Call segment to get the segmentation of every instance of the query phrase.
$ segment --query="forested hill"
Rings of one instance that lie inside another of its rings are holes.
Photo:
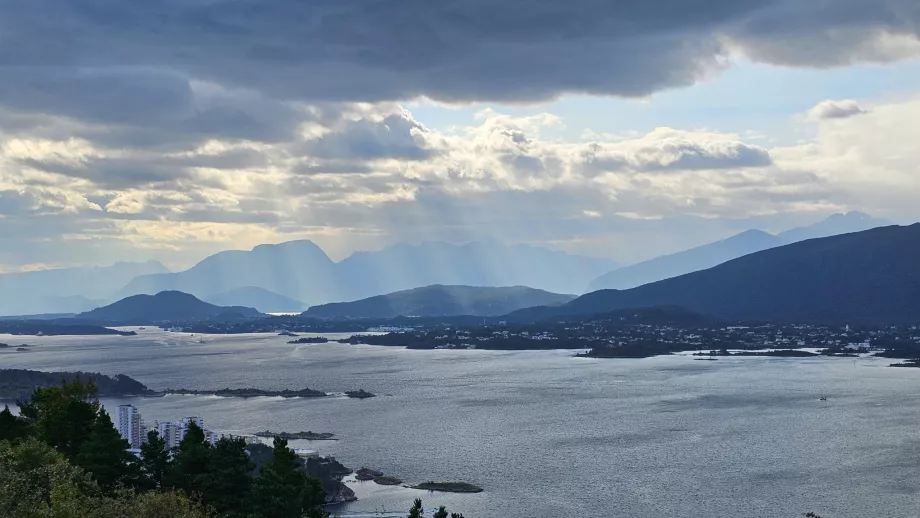
[[[0,369],[0,399],[24,399],[37,388],[43,388],[61,385],[63,380],[71,381],[79,377],[83,382],[92,381],[97,385],[99,396],[121,396],[148,395],[154,392],[140,382],[126,375],[121,374],[110,376],[98,373],[74,372],[46,372],[17,369]]]
[[[563,304],[575,298],[573,295],[558,294],[523,286],[497,287],[432,285],[368,298],[352,302],[327,304],[311,307],[304,315],[309,317],[326,318],[393,318],[398,316],[419,317],[443,317],[467,315],[478,316],[498,316],[523,308],[535,306],[550,306]]]
[[[804,241],[751,254],[708,269],[626,290],[601,290],[584,295],[567,304],[554,308],[528,308],[510,315],[516,320],[543,319],[561,315],[589,315],[627,308],[670,305],[732,321],[769,321],[816,324],[893,324],[916,323],[920,310],[920,223],[909,226],[890,226],[860,232]]]

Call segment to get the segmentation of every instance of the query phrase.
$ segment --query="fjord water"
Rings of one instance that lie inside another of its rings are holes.
[[[597,517],[799,516],[808,510],[832,518],[875,516],[920,516],[920,369],[887,369],[890,360],[867,358],[724,358],[717,361],[696,361],[686,355],[637,360],[574,359],[571,352],[420,351],[345,344],[288,345],[287,338],[273,335],[199,336],[144,330],[135,337],[0,337],[0,342],[35,345],[29,353],[0,349],[0,367],[125,373],[156,389],[246,387],[273,389],[310,387],[332,393],[363,388],[381,396],[373,399],[237,399],[197,396],[129,399],[149,421],[201,414],[209,428],[234,435],[265,430],[334,432],[341,441],[293,443],[336,457],[349,467],[370,466],[414,483],[429,480],[463,480],[481,485],[486,491],[473,495],[439,494],[361,483],[357,490],[360,500],[339,510],[343,516],[372,516],[378,511],[407,511],[414,497],[423,496],[427,506],[442,504],[470,518]],[[127,400],[104,400],[111,407]]]

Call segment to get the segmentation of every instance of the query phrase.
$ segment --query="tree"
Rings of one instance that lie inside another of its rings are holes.
[[[74,461],[76,465],[82,468],[92,475],[102,489],[110,491],[119,486],[136,486],[140,479],[140,467],[136,457],[126,450],[131,446],[116,430],[109,416],[102,407],[98,409],[96,417],[89,434],[82,443]]]
[[[274,438],[272,460],[263,467],[259,475],[253,482],[249,508],[256,516],[269,516],[281,518],[298,518],[305,516],[312,518],[324,518],[329,516],[322,508],[325,502],[325,495],[319,481],[307,476],[301,469],[301,463],[295,452],[288,447],[286,439]]]
[[[424,512],[421,499],[416,499],[413,506],[409,512],[408,518],[424,518]],[[442,506],[433,514],[433,518],[448,518],[448,512],[445,506]],[[463,518],[463,514],[454,513],[450,513],[450,518]]]
[[[97,414],[101,407],[96,397],[97,391],[95,384],[91,381],[84,384],[79,377],[71,381],[63,381],[60,387],[39,388],[34,391],[29,402],[23,402],[19,404],[22,416],[34,421],[34,427],[37,438],[55,449],[71,460],[78,454],[83,443],[91,433]]]
[[[164,480],[166,486],[183,490],[190,495],[202,492],[203,478],[210,472],[211,446],[206,440],[203,430],[195,423],[191,421],[185,435],[178,448],[173,459],[169,464]]]
[[[252,473],[254,466],[245,450],[246,444],[242,438],[225,438],[220,439],[210,451],[209,472],[202,477],[200,490],[203,503],[213,507],[219,514],[227,516],[237,516],[243,513],[246,502],[252,483]]]
[[[146,442],[141,445],[141,469],[151,488],[158,488],[162,486],[164,475],[168,467],[170,458],[168,448],[165,439],[161,438],[156,430],[151,430],[148,433]]]
[[[0,440],[0,516],[20,517],[59,516],[83,516],[87,514],[79,510],[86,509],[87,501],[99,496],[98,490],[92,480],[80,469],[68,463],[64,456],[48,445],[33,438],[29,438],[14,444]]]
[[[5,405],[4,409],[0,414],[0,441],[5,440],[13,441],[25,437],[28,431],[28,424],[22,419],[12,414],[8,406],[9,405]]]

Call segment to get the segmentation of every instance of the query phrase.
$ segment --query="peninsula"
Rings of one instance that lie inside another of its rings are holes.
[[[69,381],[80,379],[86,382],[92,381],[96,386],[100,397],[117,397],[150,396],[163,395],[150,389],[140,382],[128,376],[121,374],[110,376],[98,373],[78,372],[46,372],[18,369],[1,369],[0,374],[0,399],[27,399],[35,389],[61,385],[61,381]]]
[[[217,390],[166,389],[166,394],[194,395],[212,395],[222,397],[237,397],[241,398],[262,397],[272,397],[293,398],[302,397],[306,398],[313,397],[323,397],[328,395],[327,393],[307,388],[299,390],[266,390],[251,388],[245,388],[235,389],[226,388]]]
[[[314,336],[309,337],[304,337],[289,341],[288,344],[315,344],[326,343],[330,340],[324,337]]]
[[[333,433],[318,433],[310,431],[292,432],[273,432],[267,430],[253,434],[258,437],[269,438],[278,438],[288,440],[308,440],[312,441],[329,440],[339,440],[335,438]]]

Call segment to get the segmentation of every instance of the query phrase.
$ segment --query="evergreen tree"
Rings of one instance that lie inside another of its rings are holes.
[[[201,492],[204,477],[210,472],[211,446],[206,440],[203,430],[192,421],[172,460],[169,464],[164,480],[165,486],[185,490],[190,496]]]
[[[4,410],[0,414],[0,440],[9,440],[11,441],[25,437],[28,431],[28,425],[20,418],[12,414],[8,406],[9,405],[5,405]]]
[[[251,474],[254,466],[245,449],[245,441],[241,438],[221,438],[210,451],[209,473],[201,479],[201,497],[203,503],[212,507],[221,515],[228,516],[239,516],[244,512],[244,508],[252,483],[252,478]]]
[[[60,387],[39,388],[34,391],[29,402],[20,402],[21,416],[33,420],[36,437],[43,442],[55,448],[72,461],[79,452],[83,443],[91,433],[100,405],[96,397],[97,391],[95,384],[91,381],[84,383],[78,378],[72,381],[63,381]]]
[[[109,416],[104,409],[99,408],[94,422],[88,436],[82,443],[74,463],[92,475],[102,489],[110,491],[119,486],[136,486],[140,478],[140,467],[136,457],[126,450],[131,446],[116,430]]]
[[[300,461],[295,452],[287,446],[287,440],[274,438],[272,460],[262,468],[260,475],[254,480],[251,495],[251,511],[258,516],[270,516],[280,518],[298,518],[305,516],[312,518],[324,518],[329,516],[323,509],[325,496],[320,483],[308,476],[302,471]]]
[[[150,487],[157,488],[162,486],[164,475],[168,467],[170,458],[168,448],[165,439],[161,438],[156,430],[152,430],[148,432],[146,443],[141,445],[141,465],[143,473],[147,480]]]
[[[416,499],[413,506],[410,510],[408,518],[424,518],[422,503],[421,499]]]

